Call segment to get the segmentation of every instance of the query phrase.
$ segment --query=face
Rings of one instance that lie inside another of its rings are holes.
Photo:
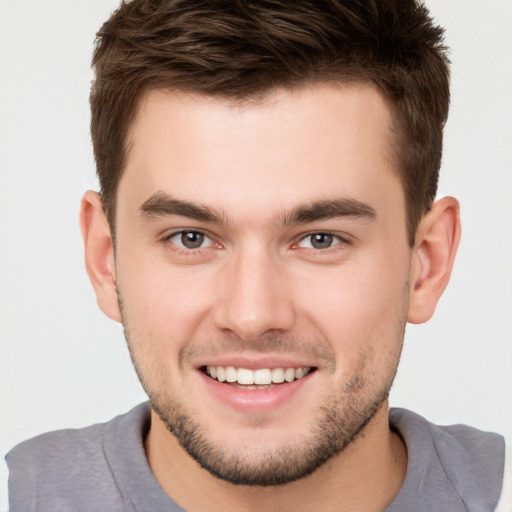
[[[236,484],[279,485],[307,475],[350,443],[385,403],[399,360],[408,305],[408,281],[411,253],[407,243],[404,195],[390,156],[390,113],[384,100],[372,86],[361,86],[320,86],[294,91],[277,91],[258,103],[238,105],[194,94],[151,92],[142,103],[131,133],[131,149],[117,195],[116,279],[126,336],[135,366],[156,413],[192,457],[214,475]]]

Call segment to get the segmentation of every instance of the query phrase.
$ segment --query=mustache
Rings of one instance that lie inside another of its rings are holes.
[[[178,362],[181,368],[188,362],[193,361],[200,357],[214,357],[229,353],[261,354],[266,353],[303,355],[321,361],[328,370],[334,371],[336,364],[335,354],[331,346],[325,341],[320,339],[312,340],[301,339],[296,336],[277,334],[269,334],[252,341],[242,340],[235,335],[231,336],[227,335],[214,341],[192,340],[180,349],[178,357]]]
[[[290,334],[286,334],[271,332],[251,341],[243,340],[234,333],[227,333],[214,340],[204,340],[193,339],[184,345],[179,352],[177,361],[181,370],[187,362],[193,361],[200,357],[206,358],[220,356],[227,353],[232,353],[259,354],[266,353],[307,356],[319,361],[327,371],[334,373],[336,366],[336,359],[334,350],[326,340],[320,337],[313,339]],[[125,305],[118,287],[116,287],[117,296],[121,314],[125,337],[128,341],[129,323],[125,311]]]

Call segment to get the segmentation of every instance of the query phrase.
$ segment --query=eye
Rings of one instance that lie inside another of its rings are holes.
[[[182,231],[170,235],[167,239],[168,241],[181,248],[190,250],[202,248],[209,247],[213,245],[213,241],[209,237],[203,233],[196,231]]]
[[[342,242],[341,238],[335,235],[328,233],[324,233],[321,232],[317,233],[313,233],[301,239],[297,245],[298,247],[309,248],[320,250],[329,248],[339,244]]]

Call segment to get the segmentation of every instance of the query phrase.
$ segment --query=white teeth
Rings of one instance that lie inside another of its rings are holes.
[[[239,368],[238,371],[238,376],[237,380],[239,384],[250,385],[254,384],[254,372],[251,370],[243,368]]]
[[[257,385],[262,386],[287,382],[289,383],[302,378],[309,373],[311,367],[285,368],[275,368],[271,369],[265,368],[254,370],[243,368],[236,368],[232,366],[207,366],[206,371],[208,375],[220,382],[236,383],[244,385]]]
[[[226,380],[227,382],[232,383],[237,381],[237,370],[232,366],[228,366],[225,370],[225,374]]]
[[[292,382],[294,379],[295,381],[295,370],[292,368],[287,368],[284,373],[284,378],[286,382]]]
[[[255,371],[254,372],[254,383],[257,384],[264,385],[268,385],[272,383],[272,377],[271,370],[267,369],[259,369]]]
[[[300,367],[295,370],[295,378],[298,379],[302,378],[305,374],[306,373],[306,369],[304,367]]]
[[[283,383],[284,381],[284,369],[282,368],[274,368],[272,371],[272,376],[271,374],[272,382],[275,383]]]

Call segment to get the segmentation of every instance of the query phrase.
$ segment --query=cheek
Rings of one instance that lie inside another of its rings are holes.
[[[361,359],[375,358],[382,359],[396,358],[400,350],[407,306],[407,264],[373,265],[353,262],[343,268],[333,269],[330,276],[324,276],[324,286],[315,286],[314,282],[308,283],[304,310],[333,348],[337,354],[339,365],[349,368],[353,371],[361,363]]]
[[[130,257],[119,263],[118,281],[124,305],[124,311],[132,329],[136,329],[162,351],[178,350],[180,344],[191,338],[206,314],[214,288],[210,275],[196,267],[173,267],[161,261],[144,261],[144,259]]]
[[[142,265],[124,266],[119,274],[119,291],[123,304],[123,323],[128,344],[139,377],[146,391],[150,396],[154,396],[168,389],[185,389],[186,382],[177,366],[181,349],[197,335],[198,328],[205,316],[204,295],[200,293],[200,286],[197,280],[187,275],[169,271],[169,267],[156,265],[146,266]]]

